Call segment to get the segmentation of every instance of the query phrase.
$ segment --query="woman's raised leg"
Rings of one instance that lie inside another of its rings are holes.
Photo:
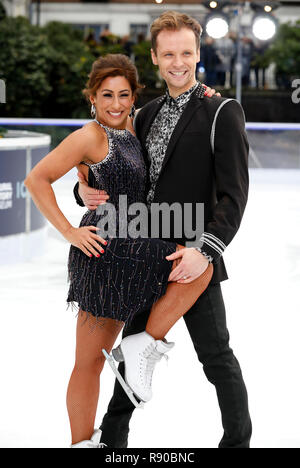
[[[93,434],[100,389],[100,375],[104,365],[105,359],[102,353],[102,347],[110,351],[124,323],[109,318],[97,319],[91,315],[80,310],[78,315],[76,337],[76,356],[75,365],[69,383],[67,393],[67,406],[70,422],[72,437],[72,445],[81,441],[90,439]]]
[[[165,295],[160,298],[152,307],[146,326],[146,332],[157,340],[162,340],[175,323],[189,310],[209,284],[213,273],[213,267],[210,263],[205,272],[199,277],[190,283],[182,284],[174,282],[170,282]],[[176,260],[173,261],[172,270],[177,266]],[[185,246],[177,245],[177,249],[181,249]]]
[[[125,371],[126,381],[133,391],[142,401],[146,402],[150,400],[152,396],[152,375],[156,364],[174,345],[174,343],[169,343],[164,339],[166,334],[177,321],[181,317],[187,312],[206,288],[211,280],[214,267],[210,264],[206,270],[201,276],[190,283],[182,284],[174,282],[170,282],[164,295],[153,305],[147,322],[145,331],[137,334],[125,337],[117,348],[113,351],[113,355],[116,360],[125,362]],[[173,270],[177,265],[176,259],[171,266]],[[177,248],[185,248],[178,244]]]

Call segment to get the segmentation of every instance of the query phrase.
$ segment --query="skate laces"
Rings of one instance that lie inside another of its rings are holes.
[[[142,354],[144,358],[143,362],[145,369],[145,383],[144,381],[145,387],[149,388],[151,387],[154,368],[157,362],[159,362],[163,356],[167,360],[167,362],[169,357],[165,354],[158,352],[154,343],[150,343],[145,349]]]

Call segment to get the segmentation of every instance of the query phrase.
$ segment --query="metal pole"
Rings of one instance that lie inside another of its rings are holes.
[[[236,98],[239,103],[241,103],[242,97],[242,54],[241,33],[241,17],[243,13],[243,6],[238,6],[237,11],[237,52],[236,73]]]
[[[40,21],[41,5],[41,0],[37,0],[36,7],[36,25],[39,26],[40,26]]]
[[[30,24],[33,24],[33,5],[32,0],[29,0],[28,3],[28,17]]]

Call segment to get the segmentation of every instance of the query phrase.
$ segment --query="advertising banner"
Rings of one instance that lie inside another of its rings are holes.
[[[0,236],[4,236],[30,231],[36,230],[42,227],[46,224],[46,220],[37,209],[31,199],[26,205],[27,191],[24,182],[26,175],[26,165],[27,149],[1,150],[0,146]],[[30,149],[31,155],[31,168],[49,152],[49,147],[43,147],[41,148],[34,148]],[[26,221],[26,214],[27,216],[27,224]]]

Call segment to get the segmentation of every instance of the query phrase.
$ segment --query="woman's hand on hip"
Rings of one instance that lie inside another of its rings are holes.
[[[107,241],[100,236],[95,233],[99,228],[95,226],[84,226],[77,228],[71,226],[65,234],[64,232],[64,237],[74,246],[82,250],[87,256],[92,257],[93,255],[100,258],[100,253],[104,253],[104,250],[100,244],[107,245]]]

